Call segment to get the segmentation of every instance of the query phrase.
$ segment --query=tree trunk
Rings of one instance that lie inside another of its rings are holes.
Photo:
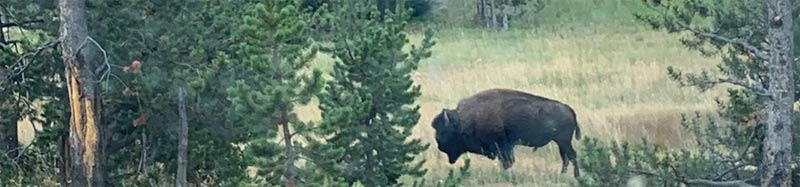
[[[17,123],[18,119],[15,114],[14,116],[9,116],[0,118],[0,154],[5,154],[10,158],[14,158],[18,155],[19,151],[18,132]],[[8,106],[7,103],[0,103],[0,108],[4,105]]]
[[[187,180],[186,176],[188,160],[187,146],[188,146],[188,120],[185,109],[185,99],[186,92],[184,88],[180,87],[178,90],[178,99],[179,109],[180,123],[178,151],[177,159],[178,161],[176,181],[176,187],[187,187]]]
[[[486,20],[485,11],[485,0],[477,0],[476,5],[476,22],[479,26],[484,24]]]
[[[297,174],[294,167],[295,157],[294,148],[292,140],[292,135],[290,132],[288,118],[288,109],[281,111],[278,117],[277,124],[281,125],[283,130],[283,141],[285,145],[285,157],[286,155],[284,177],[286,181],[286,187],[294,187],[296,183],[295,179]],[[275,77],[279,83],[283,83],[283,78],[284,80],[281,64],[281,58],[278,50],[281,46],[277,46],[272,49],[272,59],[273,67],[275,71]]]
[[[793,23],[791,11],[792,5],[790,0],[767,0],[770,25],[767,38],[769,44],[769,61],[767,65],[769,72],[769,93],[772,99],[768,106],[768,116],[763,148],[762,177],[762,186],[777,187],[791,187],[791,170],[790,163],[792,152],[792,116],[795,90],[794,80],[792,30]]]
[[[87,25],[88,18],[85,0],[61,0],[59,4],[61,24],[62,50],[62,58],[65,64],[65,77],[67,81],[68,94],[70,106],[70,118],[68,130],[67,146],[64,150],[67,157],[64,161],[66,173],[64,173],[66,186],[79,186],[83,187],[104,186],[105,176],[104,162],[105,158],[105,140],[101,116],[102,112],[99,82],[93,70],[100,63],[92,51],[95,46],[87,43],[88,32]]]
[[[285,145],[286,149],[285,153],[286,155],[285,167],[286,167],[285,177],[287,181],[287,187],[295,187],[295,181],[296,173],[294,165],[295,159],[294,146],[292,142],[292,135],[290,132],[289,125],[287,119],[287,113],[282,111],[280,119],[281,118],[284,139],[283,141]]]
[[[502,19],[503,30],[508,30],[509,28],[509,24],[508,15],[504,13]]]
[[[498,27],[497,17],[495,7],[496,9],[496,1],[498,0],[491,0],[490,11],[491,17],[491,21],[492,25],[491,28],[493,29],[497,29]]]

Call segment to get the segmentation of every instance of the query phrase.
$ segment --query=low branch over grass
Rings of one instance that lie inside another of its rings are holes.
[[[757,186],[749,184],[744,180],[739,180],[717,181],[705,179],[687,179],[683,176],[678,175],[673,167],[673,176],[666,176],[648,171],[642,170],[631,170],[630,172],[632,173],[645,175],[667,179],[675,180],[680,182],[688,186],[692,186],[701,185],[719,187],[757,187]]]
[[[739,39],[726,37],[721,35],[705,31],[699,29],[693,28],[683,23],[679,22],[674,22],[674,25],[687,31],[689,31],[697,35],[732,44],[733,45],[737,45],[741,47],[746,51],[751,53],[756,57],[762,60],[768,60],[769,56],[766,51],[757,47],[756,46],[746,42]]]

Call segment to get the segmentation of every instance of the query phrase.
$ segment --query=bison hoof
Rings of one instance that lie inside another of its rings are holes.
[[[502,164],[502,168],[503,170],[507,170],[512,167],[512,163],[503,162]]]

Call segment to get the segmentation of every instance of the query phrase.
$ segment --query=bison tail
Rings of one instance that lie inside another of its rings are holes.
[[[578,123],[576,121],[575,129],[575,133],[574,135],[576,140],[580,140],[581,138],[581,133],[580,128]]]

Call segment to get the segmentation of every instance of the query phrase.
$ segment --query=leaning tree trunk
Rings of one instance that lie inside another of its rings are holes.
[[[770,43],[769,52],[769,61],[767,65],[769,72],[769,93],[772,99],[768,106],[768,117],[763,148],[762,177],[762,186],[777,187],[791,187],[791,172],[790,163],[792,152],[792,116],[795,90],[793,66],[793,40],[792,31],[793,23],[791,11],[793,7],[790,0],[767,0],[768,13],[771,20],[767,38]]]
[[[61,24],[62,50],[62,58],[65,64],[65,77],[67,81],[68,96],[70,105],[70,118],[68,130],[67,145],[63,150],[68,158],[64,159],[65,178],[66,186],[79,186],[83,187],[104,186],[105,175],[104,171],[105,149],[104,131],[100,114],[102,114],[99,81],[94,71],[99,63],[92,50],[97,49],[95,45],[88,43],[87,12],[85,0],[61,0],[59,4]]]

